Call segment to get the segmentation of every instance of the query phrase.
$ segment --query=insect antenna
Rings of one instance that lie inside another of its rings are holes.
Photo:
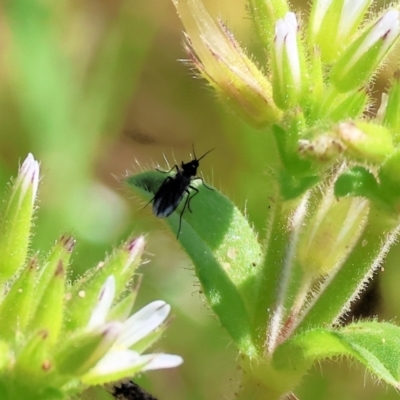
[[[212,151],[216,149],[214,148],[208,151],[204,154],[198,159],[196,160],[199,161],[202,159],[208,154]]]
[[[214,148],[208,151],[199,158],[197,159],[194,148],[194,144],[192,142],[192,148],[194,159],[195,160],[199,161],[203,158],[209,153],[214,150],[216,149]]]

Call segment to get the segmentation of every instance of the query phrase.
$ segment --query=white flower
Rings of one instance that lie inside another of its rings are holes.
[[[170,305],[161,300],[150,303],[121,323],[120,330],[114,342],[107,353],[97,363],[82,379],[86,383],[93,384],[114,381],[133,375],[141,371],[176,367],[184,361],[180,356],[161,353],[141,355],[141,352],[146,345],[145,341],[148,336],[150,344],[162,333],[162,327],[171,309]],[[108,323],[107,318],[115,296],[115,276],[109,276],[101,289],[98,300],[89,320],[87,327],[89,331],[101,329]]]

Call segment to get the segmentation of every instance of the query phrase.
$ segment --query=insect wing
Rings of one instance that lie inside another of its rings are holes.
[[[168,177],[163,183],[157,192],[154,197],[153,204],[153,212],[156,216],[161,218],[166,217],[170,215],[175,211],[182,199],[188,186],[188,184],[182,180],[181,174],[178,174],[173,177]]]

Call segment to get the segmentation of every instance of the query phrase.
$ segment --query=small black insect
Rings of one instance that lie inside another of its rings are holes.
[[[123,400],[156,400],[156,398],[147,393],[135,383],[132,381],[128,381],[130,382],[125,382],[118,385],[119,386],[114,386],[112,394],[116,399]]]
[[[196,176],[197,170],[199,166],[199,161],[214,149],[208,151],[199,158],[197,159],[193,148],[194,159],[187,163],[181,162],[181,169],[176,164],[168,171],[159,171],[161,172],[168,173],[175,169],[177,173],[173,176],[168,176],[161,185],[150,202],[153,202],[152,212],[158,217],[162,218],[167,217],[174,212],[186,194],[187,194],[184,205],[180,214],[179,224],[177,238],[179,238],[181,227],[182,217],[186,207],[187,207],[191,213],[190,202],[194,196],[198,194],[199,190],[195,187],[191,185],[191,181],[199,179],[208,190],[214,190],[203,183],[204,182],[202,178]],[[194,193],[190,193],[189,189],[193,189]]]

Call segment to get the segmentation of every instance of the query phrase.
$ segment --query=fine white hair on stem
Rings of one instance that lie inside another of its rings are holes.
[[[277,302],[271,320],[267,337],[267,343],[266,348],[268,353],[272,353],[277,343],[285,310],[284,305],[293,267],[293,262],[296,255],[296,250],[303,222],[307,214],[308,205],[310,197],[310,190],[303,197],[299,205],[293,214],[289,221],[288,228],[290,232],[290,238],[285,253],[283,262],[282,275],[278,289]]]
[[[362,281],[358,285],[354,292],[353,296],[350,298],[342,311],[335,319],[332,323],[337,323],[342,315],[349,309],[352,302],[358,298],[360,292],[366,287],[368,282],[372,279],[373,275],[383,263],[391,247],[397,242],[400,235],[400,222],[396,227],[387,234],[384,239],[380,250],[373,261],[369,270]]]

